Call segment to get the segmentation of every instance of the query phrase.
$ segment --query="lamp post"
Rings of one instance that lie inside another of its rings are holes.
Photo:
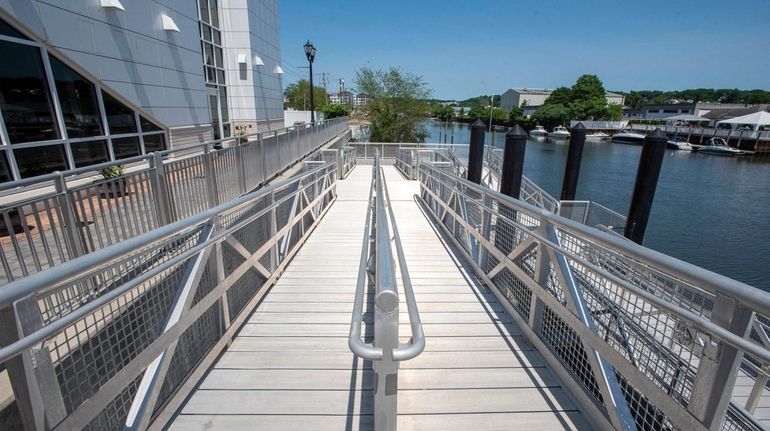
[[[304,50],[309,63],[310,85],[310,101],[311,119],[311,123],[315,122],[314,109],[315,109],[314,102],[313,76],[312,65],[315,57],[316,49],[308,40],[304,46]]]

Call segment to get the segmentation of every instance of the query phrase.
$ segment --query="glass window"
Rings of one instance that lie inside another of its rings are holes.
[[[212,26],[217,27],[219,27],[218,14],[218,7],[217,9],[218,0],[208,0],[210,8],[210,14],[211,22]]]
[[[224,68],[223,59],[223,55],[222,48],[216,47],[214,48],[216,59],[216,67],[220,68]]]
[[[219,89],[219,96],[221,107],[221,112],[222,122],[228,122],[229,120],[228,108],[227,99],[227,94],[226,87],[222,86]]]
[[[21,39],[30,40],[19,32],[4,20],[0,19],[0,34],[6,36],[13,37]]]
[[[123,138],[112,139],[113,150],[116,160],[119,159],[126,158],[134,156],[141,154],[140,142],[138,137],[127,137]]]
[[[143,136],[145,151],[147,153],[162,151],[166,149],[165,134],[155,134],[153,135],[147,135]]]
[[[120,134],[133,133],[137,133],[137,127],[133,111],[105,92],[102,92],[103,101],[109,127],[110,133],[114,135]]]
[[[220,45],[221,45],[221,35],[220,31],[216,30],[213,30],[213,40],[215,44]]]
[[[104,134],[95,88],[91,83],[56,58],[49,56],[52,71],[63,115],[68,137],[73,138],[96,136]]]
[[[208,65],[209,66],[214,66],[214,49],[212,44],[203,42],[203,46],[204,64]]]
[[[212,32],[211,28],[207,25],[201,25],[204,40],[210,42],[212,41]]]
[[[217,77],[217,81],[219,85],[223,85],[225,84],[224,71],[220,69],[217,69],[216,72]]]
[[[206,74],[206,81],[209,82],[214,83],[216,82],[215,69],[211,67],[206,66],[205,68]]]
[[[11,143],[19,143],[50,140],[60,138],[52,106],[50,94],[42,62],[40,50],[36,47],[4,41],[0,41],[0,77],[0,107]]]
[[[209,12],[207,0],[198,0],[199,2],[200,17],[201,21],[209,23]]]
[[[142,132],[160,131],[164,130],[162,128],[151,122],[142,116],[140,114],[140,123]]]
[[[96,141],[82,142],[70,144],[74,162],[76,167],[80,167],[109,161],[109,155],[106,140],[98,140]]]
[[[63,171],[68,169],[65,152],[64,145],[53,145],[27,148],[17,149],[13,150],[16,162],[21,178],[26,178],[46,174],[57,170]]]
[[[214,140],[220,139],[220,135],[219,126],[220,124],[219,119],[217,99],[217,95],[209,95],[209,102],[212,124]]]
[[[230,137],[231,135],[230,124],[223,124],[223,133],[224,137]]]
[[[8,162],[8,152],[3,150],[0,154],[0,182],[5,182],[10,181],[13,179],[10,166]]]

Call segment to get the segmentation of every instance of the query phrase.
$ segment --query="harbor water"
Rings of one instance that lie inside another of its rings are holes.
[[[770,292],[770,157],[720,157],[670,150],[665,156],[644,242],[645,246]],[[641,150],[640,146],[585,142],[576,199],[594,201],[623,214],[627,213]],[[557,199],[561,189],[568,145],[566,140],[529,140],[526,148],[524,174]],[[469,128],[468,124],[427,121],[425,125],[429,133],[428,142],[443,142],[446,133],[448,143],[454,138],[454,144],[469,144]],[[494,145],[501,148],[504,143],[504,131],[494,133]],[[493,141],[488,134],[487,145]]]

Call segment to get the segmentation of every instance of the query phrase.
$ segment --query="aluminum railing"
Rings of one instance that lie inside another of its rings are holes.
[[[522,183],[520,193],[520,199],[531,204],[554,213],[559,213],[560,201],[549,194],[526,176],[522,176]],[[482,179],[488,186],[494,190],[499,190],[500,180],[503,168],[503,150],[487,146],[485,149],[485,171],[482,175]]]
[[[344,179],[351,170],[355,167],[357,158],[357,152],[356,148],[347,145],[340,149],[322,149],[315,152],[307,159],[314,161],[322,161],[336,164],[338,168],[338,179]]]
[[[674,134],[680,136],[697,135],[701,135],[705,137],[718,137],[749,141],[754,140],[766,140],[770,139],[770,130],[759,131],[747,130],[737,130],[708,127],[690,127],[667,125],[655,125],[631,123],[627,126],[635,130],[649,132],[659,128],[669,134]]]
[[[744,356],[765,371],[770,360],[766,328],[770,311],[770,295],[755,288],[686,263],[469,182],[442,168],[420,163],[421,201],[428,213],[468,258],[478,276],[488,285],[586,412],[599,428],[659,430],[664,429],[699,430],[754,430],[763,428],[747,409],[731,401],[738,369]],[[764,380],[760,377],[753,388],[758,398],[766,395]]]
[[[378,154],[375,153],[362,248],[348,344],[352,352],[363,359],[372,361],[375,375],[374,414],[374,430],[379,431],[395,430],[397,417],[398,363],[419,356],[425,346],[425,340],[404,254]],[[411,338],[408,344],[399,344],[399,296],[395,265],[391,243],[391,233],[396,250],[401,283],[410,321]],[[373,281],[374,335],[373,344],[366,343],[361,339],[364,311],[364,298],[370,294],[371,288],[370,276]]]
[[[0,209],[0,284],[40,271],[211,208],[257,188],[347,129],[347,117],[327,121],[201,143],[91,166],[41,176],[0,185],[0,192],[13,194],[2,198],[6,203]],[[119,165],[128,167],[122,176],[94,181],[101,171]]]
[[[126,429],[162,428],[191,390],[191,384],[204,374],[273,283],[336,198],[337,167],[326,162],[318,168],[250,193],[208,210],[139,235],[5,285],[0,291],[3,345],[0,360],[8,369],[19,409],[28,429]]]

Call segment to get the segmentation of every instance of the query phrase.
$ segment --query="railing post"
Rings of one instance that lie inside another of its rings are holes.
[[[156,194],[155,199],[157,213],[160,225],[165,225],[172,222],[174,219],[166,178],[165,167],[162,161],[162,155],[158,152],[153,152],[149,162],[150,169],[155,173],[152,177],[152,187]]]
[[[258,134],[258,140],[259,156],[261,160],[262,172],[262,176],[260,180],[260,184],[264,184],[267,180],[269,178],[268,174],[267,165],[267,159],[265,151],[263,138],[261,133]]]
[[[693,386],[692,395],[687,409],[705,425],[709,430],[718,430],[730,401],[737,375],[737,371],[743,359],[743,353],[734,347],[722,342],[707,340],[698,365],[698,369]],[[733,299],[718,292],[714,304],[711,316],[712,321],[740,337],[744,338],[748,336],[753,316],[753,312]]]
[[[469,155],[468,164],[467,179],[472,182],[479,184],[481,180],[481,176],[483,167],[483,159],[485,132],[486,126],[481,120],[477,120],[471,125]]]
[[[211,152],[207,145],[204,149],[203,159],[207,190],[208,190],[208,202],[209,208],[213,208],[217,206],[219,202],[217,186],[213,161],[214,153]]]
[[[88,248],[77,221],[77,217],[72,204],[68,191],[65,178],[60,172],[54,180],[55,191],[57,192],[57,199],[64,225],[63,229],[72,258],[81,256],[87,253]]]
[[[637,172],[635,184],[624,232],[624,236],[639,244],[642,244],[648,221],[662,164],[668,138],[666,134],[658,128],[645,137]]]
[[[344,160],[343,153],[344,149],[337,149],[335,152],[336,156],[337,170],[337,178],[342,180],[343,176],[344,167],[343,164]]]
[[[584,145],[586,138],[586,130],[582,122],[571,128],[571,132],[563,182],[561,191],[560,200],[575,200],[577,186],[581,164]]]
[[[500,185],[500,192],[515,199],[519,199],[521,188],[527,135],[525,131],[517,124],[505,134],[505,144],[503,164]]]
[[[236,166],[238,182],[240,187],[241,194],[245,194],[249,191],[247,187],[246,180],[245,170],[243,158],[243,143],[235,147],[236,155]]]
[[[38,344],[5,363],[22,422],[27,430],[38,430],[51,429],[68,415],[66,409],[48,348]],[[34,296],[17,302],[12,308],[0,311],[0,324],[4,329],[0,333],[0,345],[6,346],[40,329],[43,325],[38,304]]]
[[[277,216],[275,204],[275,192],[271,191],[270,195],[270,199],[268,204],[271,208],[270,213],[270,234],[269,238],[272,240],[277,234]],[[270,249],[270,271],[272,272],[276,271],[279,263],[278,252],[279,243],[277,240]]]

